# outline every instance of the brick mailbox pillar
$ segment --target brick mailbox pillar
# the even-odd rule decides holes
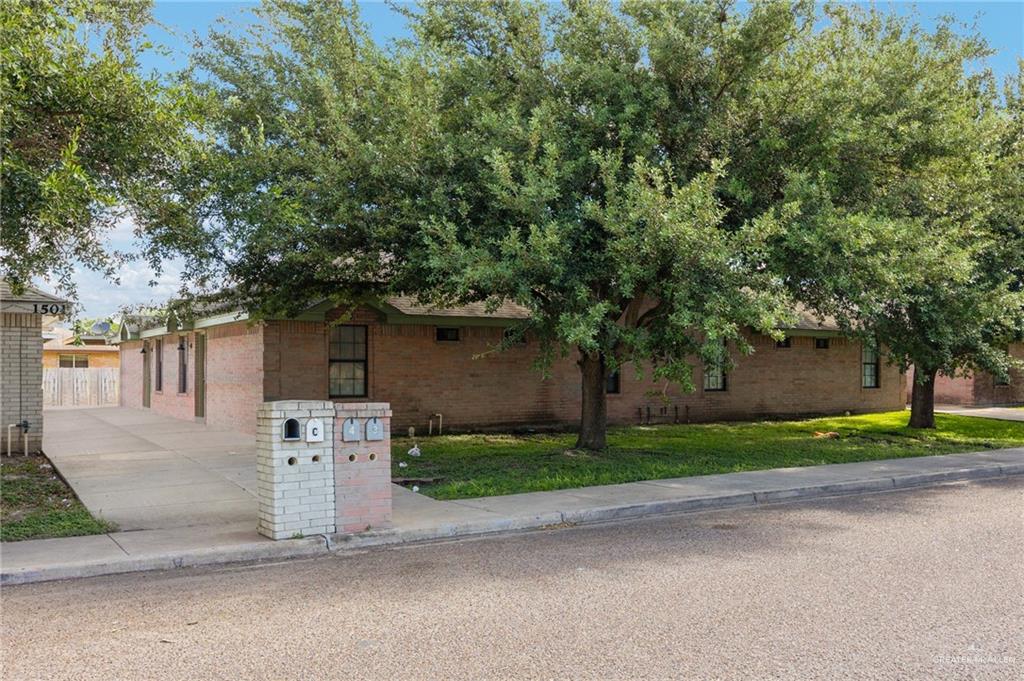
[[[303,535],[332,534],[335,530],[333,433],[335,410],[331,401],[301,401],[287,400],[263,403],[257,413],[257,452],[258,532],[273,539],[285,539]]]
[[[258,532],[275,540],[320,534],[347,533],[391,527],[390,427],[391,411],[388,403],[335,403],[328,401],[285,400],[264,403],[257,412]]]
[[[390,434],[391,411],[389,403],[337,403],[336,407],[334,472],[336,492],[335,496],[336,532],[351,533],[390,527],[392,514]]]

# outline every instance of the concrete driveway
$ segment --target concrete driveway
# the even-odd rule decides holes
[[[119,408],[53,409],[45,411],[46,427],[42,448],[91,512],[117,524],[121,530],[164,529],[202,525],[222,525],[243,522],[256,526],[255,436],[162,416],[146,410]]]
[[[1008,407],[966,407],[954,405],[941,405],[936,407],[937,412],[1002,420],[1019,421],[1024,422],[1024,407],[1020,408]]]

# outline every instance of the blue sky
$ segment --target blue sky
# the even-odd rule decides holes
[[[1024,0],[961,0],[956,2],[923,0],[918,2],[880,2],[881,8],[901,14],[917,13],[923,25],[932,26],[936,17],[949,14],[964,24],[975,24],[996,52],[987,63],[1000,78],[1015,71],[1017,58],[1024,57]],[[163,73],[174,71],[186,65],[194,33],[202,36],[219,17],[226,17],[243,24],[254,19],[248,11],[256,2],[225,2],[218,0],[156,0],[155,19],[160,24],[149,32],[153,42],[163,47],[162,53],[150,52],[143,60],[144,68]],[[82,270],[76,276],[84,315],[89,317],[113,315],[123,305],[164,301],[179,288],[179,269],[171,262],[158,278],[142,263],[130,263],[121,269],[121,286],[116,286],[97,274]],[[360,2],[361,9],[375,39],[382,43],[406,34],[404,20],[383,2]],[[110,235],[111,246],[124,250],[131,249],[131,225],[127,224]],[[156,286],[149,285],[155,278]]]

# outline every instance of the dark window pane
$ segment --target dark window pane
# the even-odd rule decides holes
[[[867,388],[875,388],[879,387],[879,373],[880,369],[879,354],[875,346],[865,343],[862,347],[862,387]]]
[[[59,355],[59,368],[74,368],[74,357],[70,355]]]
[[[726,379],[724,370],[720,367],[710,367],[705,370],[704,377],[704,390],[709,391],[722,391],[726,389]]]
[[[331,397],[356,396],[366,396],[366,367],[365,362],[336,361],[329,365],[329,388]]]
[[[366,360],[366,326],[336,326],[330,328],[330,335],[329,356],[331,360]]]
[[[815,338],[815,349],[828,349],[830,346],[830,338]]]
[[[436,341],[458,341],[460,338],[460,329],[451,327],[438,327],[436,330]]]
[[[621,389],[620,376],[619,371],[609,373],[606,377],[606,393],[613,394],[619,394]]]

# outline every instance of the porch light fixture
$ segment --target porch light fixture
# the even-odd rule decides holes
[[[185,345],[184,340],[181,340],[176,348],[180,351],[185,350]]]
[[[146,354],[147,351],[145,347],[144,347],[140,350],[140,354]]]

